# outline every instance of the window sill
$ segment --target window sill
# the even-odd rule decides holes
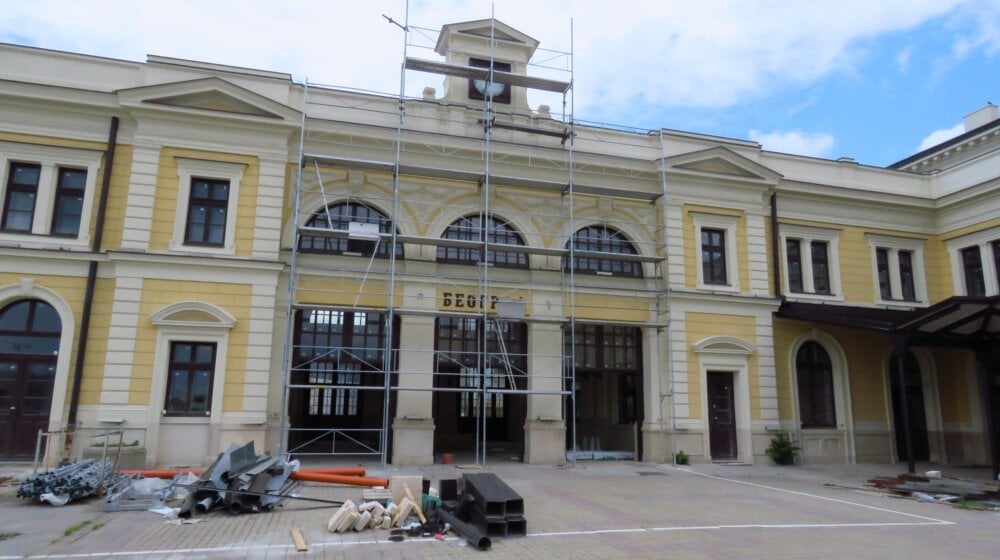
[[[840,302],[844,301],[842,294],[824,294],[800,292],[789,292],[786,294],[786,299],[797,301],[835,301]]]
[[[703,283],[698,285],[698,290],[733,293],[740,293],[740,289],[739,286],[728,285],[718,284],[705,284]]]

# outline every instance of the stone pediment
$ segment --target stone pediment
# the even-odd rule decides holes
[[[174,82],[117,91],[123,105],[135,107],[148,107],[152,105],[175,110],[187,111],[221,113],[237,116],[263,118],[298,123],[299,112],[283,104],[217,77],[213,77],[180,82]]]
[[[666,158],[666,164],[668,171],[681,172],[691,174],[749,181],[758,183],[775,184],[782,178],[781,174],[723,147],[717,147]]]
[[[525,46],[532,51],[539,45],[539,41],[498,20],[484,19],[444,25],[441,30],[435,50],[440,54],[445,55],[449,48],[450,37],[454,35],[475,37],[488,40],[493,37],[500,41]]]

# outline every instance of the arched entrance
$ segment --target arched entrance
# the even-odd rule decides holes
[[[903,383],[899,378],[899,354],[894,352],[890,359],[889,368],[892,407],[897,459],[906,462],[906,431],[904,422],[903,401],[902,395],[905,390],[912,445],[913,461],[929,461],[930,451],[926,409],[921,370],[917,360],[911,352],[906,352],[903,356]]]
[[[60,342],[61,322],[59,315],[52,306],[42,300],[28,299],[11,303],[0,310],[0,458],[28,458],[34,453],[37,431],[48,429]]]

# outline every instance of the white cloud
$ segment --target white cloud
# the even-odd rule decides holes
[[[754,2],[743,0],[635,0],[613,7],[604,0],[496,0],[495,17],[542,41],[542,47],[569,51],[571,19],[575,57],[575,101],[577,117],[626,121],[637,104],[648,110],[663,107],[725,107],[817,81],[838,72],[849,73],[864,54],[864,42],[883,34],[910,29],[947,14],[965,21],[978,20],[981,32],[968,42],[956,45],[956,52],[995,45],[996,24],[971,8],[986,1],[1000,7],[1000,0],[762,0]],[[66,2],[62,0],[6,0],[0,14],[0,40],[140,61],[148,53],[290,72],[299,80],[388,92],[398,91],[404,32],[381,17],[385,14],[405,23],[406,0],[369,0],[365,2],[333,2],[317,0],[283,3],[261,0],[179,0],[163,3],[105,0]],[[413,37],[432,44],[442,23],[488,18],[495,3],[488,0],[410,0],[409,20],[412,25],[430,27],[429,31],[414,30]],[[417,96],[424,86],[440,86],[442,77],[414,72],[407,75],[408,93]],[[410,56],[434,57],[432,51],[410,48]],[[559,107],[560,103],[534,97],[531,101]]]
[[[950,128],[936,130],[923,139],[916,151],[920,152],[953,138],[965,132],[964,123],[961,122]]]
[[[809,133],[798,130],[792,131],[780,131],[764,132],[752,129],[748,134],[750,139],[761,144],[764,150],[816,157],[829,157],[835,144],[835,139],[833,135],[825,133]]]

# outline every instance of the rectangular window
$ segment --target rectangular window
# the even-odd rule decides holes
[[[38,164],[11,163],[7,186],[6,196],[4,202],[2,222],[0,228],[4,231],[30,233],[32,229],[41,168]]]
[[[167,415],[178,416],[203,416],[211,413],[212,388],[215,368],[216,343],[172,342],[171,346],[165,404],[164,410]]]
[[[985,296],[986,290],[981,252],[979,246],[974,246],[960,250],[965,281],[966,295],[971,296]]]
[[[786,249],[788,274],[789,290],[794,293],[804,293],[802,270],[801,245],[800,240],[796,239],[786,239]]]
[[[87,170],[59,168],[56,192],[55,196],[51,234],[57,236],[75,237],[79,235],[87,175]]]
[[[913,255],[912,251],[899,250],[898,254],[901,294],[904,301],[916,301],[915,285],[913,267]]]
[[[828,252],[828,246],[827,242],[821,241],[811,241],[810,245],[811,251],[811,258],[813,285],[814,293],[823,294],[831,294]]]
[[[702,228],[701,233],[703,277],[704,284],[721,285],[728,285],[726,263],[725,230]]]
[[[193,245],[222,247],[225,243],[227,212],[228,211],[230,182],[226,180],[192,178],[185,237],[185,244]]]
[[[876,249],[876,258],[877,270],[880,293],[883,300],[888,300],[892,299],[892,290],[890,277],[889,258],[889,251],[885,248],[880,247]]]

